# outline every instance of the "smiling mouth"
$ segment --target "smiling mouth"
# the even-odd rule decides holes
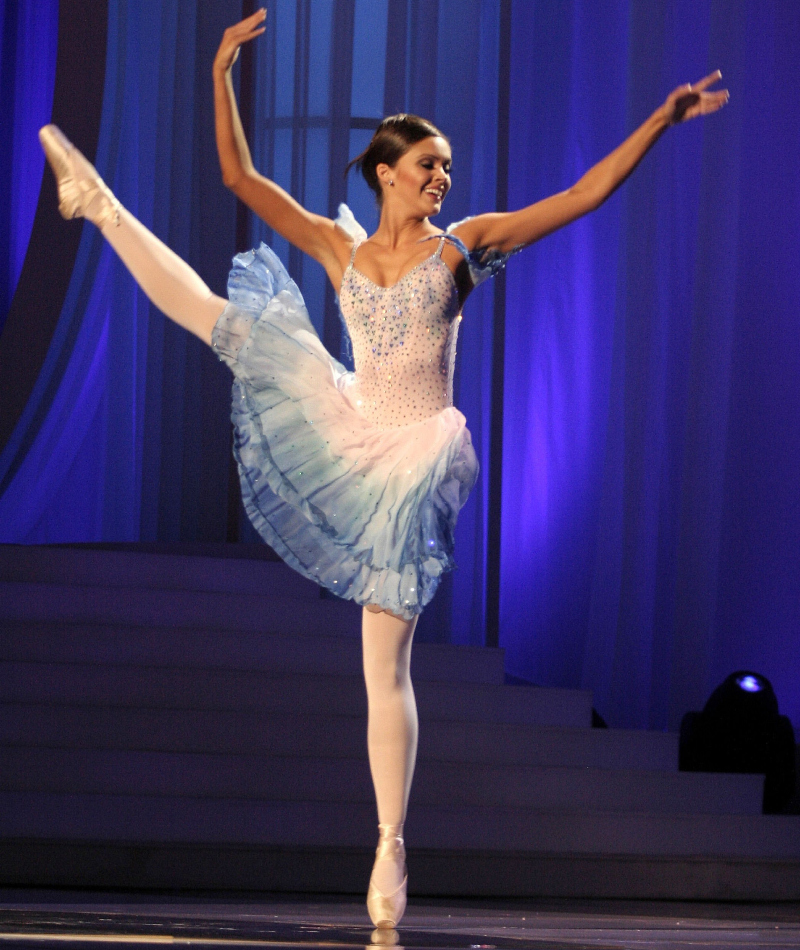
[[[436,189],[425,189],[425,193],[433,196],[436,200],[441,201],[444,196],[444,191]]]

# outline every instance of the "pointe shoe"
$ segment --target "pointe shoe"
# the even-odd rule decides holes
[[[380,836],[367,896],[367,908],[374,926],[380,930],[393,930],[400,921],[406,908],[408,879],[405,861],[405,851],[401,825],[381,825],[379,827]],[[402,881],[391,893],[385,895],[375,882],[376,870],[379,863],[389,861],[396,865],[403,876]]]
[[[376,929],[371,933],[370,946],[377,946],[396,947],[399,943],[399,935],[397,929]],[[369,948],[364,949],[369,950]],[[402,948],[397,949],[402,950]]]
[[[49,124],[39,130],[39,139],[57,182],[59,201],[59,211],[65,219],[85,217],[101,229],[110,222],[119,225],[120,203],[102,180],[94,167],[64,135],[56,125]]]

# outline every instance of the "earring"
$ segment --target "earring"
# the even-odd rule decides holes
[[[390,186],[394,186],[394,182],[393,180],[389,180],[389,184]]]

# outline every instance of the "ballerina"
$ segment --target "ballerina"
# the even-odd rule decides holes
[[[264,33],[264,9],[226,30],[213,66],[217,147],[224,183],[272,228],[323,266],[337,293],[354,352],[355,372],[350,374],[326,352],[313,329],[299,290],[266,245],[235,258],[226,300],[212,293],[199,276],[124,208],[89,163],[54,125],[43,127],[39,136],[58,183],[59,209],[65,218],[84,217],[97,225],[155,306],[213,348],[233,371],[234,446],[247,513],[262,536],[288,564],[330,590],[361,605],[364,672],[368,699],[368,750],[379,821],[379,841],[367,896],[369,915],[378,929],[394,928],[405,913],[407,882],[403,830],[417,749],[417,713],[409,669],[415,623],[452,563],[453,528],[478,471],[464,417],[452,404],[452,372],[460,313],[472,288],[502,267],[511,254],[599,206],[628,176],[669,125],[718,110],[728,99],[727,91],[709,89],[721,78],[718,72],[678,89],[628,138],[570,188],[520,210],[479,215],[441,230],[432,225],[451,186],[449,141],[431,122],[408,114],[382,121],[366,150],[353,161],[373,191],[381,211],[378,229],[369,237],[343,205],[336,221],[311,213],[254,169],[236,106],[231,73],[241,45]]]

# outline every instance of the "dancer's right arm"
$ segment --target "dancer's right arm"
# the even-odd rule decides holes
[[[234,93],[231,70],[238,56],[240,46],[263,33],[266,11],[262,9],[226,30],[213,65],[216,141],[224,184],[272,228],[294,245],[321,263],[326,270],[334,286],[338,287],[349,256],[351,243],[330,219],[309,212],[279,186],[255,170],[242,126]]]

